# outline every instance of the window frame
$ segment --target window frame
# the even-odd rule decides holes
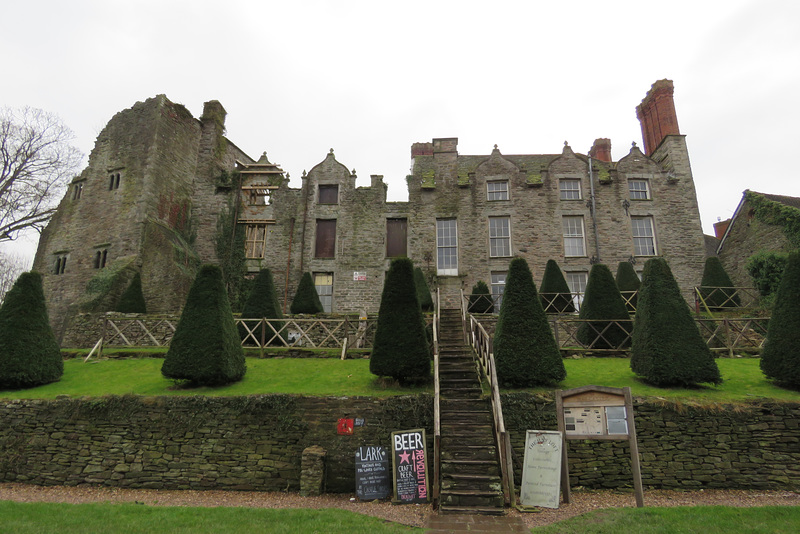
[[[336,233],[337,219],[316,219],[316,233],[315,238],[314,257],[323,259],[336,257]],[[329,237],[330,241],[325,240]]]
[[[437,259],[437,275],[442,276],[458,276],[458,228],[457,219],[453,218],[436,219],[436,237]]]
[[[486,182],[487,188],[487,202],[507,201],[510,199],[509,184],[509,180],[491,180]],[[497,186],[499,185],[505,186],[502,188],[494,188],[491,186]]]
[[[562,201],[578,201],[583,200],[581,179],[577,178],[559,178],[559,199]],[[576,184],[578,188],[568,189],[563,187],[567,184]],[[569,197],[566,195],[577,192],[577,197]]]
[[[629,178],[628,183],[629,199],[638,201],[645,200],[651,200],[651,193],[650,189],[649,180],[644,178]],[[635,183],[639,184],[644,184],[644,189],[638,189],[634,190],[632,186]],[[644,192],[644,198],[635,196],[635,194],[640,194]]]
[[[489,236],[489,257],[493,258],[512,257],[510,221],[510,216],[493,216],[489,218],[488,226]],[[498,227],[495,223],[503,221],[505,224]],[[500,230],[500,235],[497,234],[498,230]]]
[[[386,258],[408,257],[408,218],[395,217],[397,218],[386,218]],[[398,235],[394,236],[397,231]]]
[[[494,312],[499,313],[504,293],[507,276],[508,275],[507,271],[492,271],[490,274],[490,287],[492,298],[494,305]],[[500,281],[500,277],[502,277],[502,281]]]
[[[562,218],[562,234],[565,258],[570,257],[586,257],[585,223],[583,215],[564,215]],[[573,229],[566,226],[567,222],[574,220],[579,221],[580,230],[580,234],[572,233],[568,233],[568,231]],[[580,244],[580,253],[578,254],[569,253],[573,245],[578,242],[579,239]]]
[[[588,285],[588,271],[582,270],[577,270],[575,271],[565,271],[565,279],[572,295],[573,304],[576,312],[580,312],[580,307],[583,301],[587,283]]]
[[[658,251],[657,244],[654,218],[648,214],[643,216],[631,216],[631,228],[633,243],[634,256],[641,257],[653,257],[658,255]],[[637,235],[637,229],[642,229],[649,230],[649,235]],[[647,228],[639,227],[634,223],[639,221],[643,221],[647,222]],[[650,244],[646,251],[652,253],[641,253],[644,249],[646,243]]]
[[[338,205],[339,185],[337,184],[318,184],[317,192],[318,194],[317,203],[321,205]],[[322,194],[324,190],[326,194]],[[334,198],[328,198],[332,196]]]
[[[313,272],[313,280],[317,294],[323,307],[324,312],[331,313],[332,311],[333,284],[334,276],[334,272]],[[330,284],[318,284],[317,282],[322,277],[328,277],[330,280]],[[322,289],[322,293],[320,288],[328,288],[330,290]]]
[[[245,230],[245,259],[265,259],[266,250],[267,224],[263,223],[247,223]],[[260,255],[257,254],[259,245],[261,249]],[[259,229],[263,231],[259,237],[258,232]]]

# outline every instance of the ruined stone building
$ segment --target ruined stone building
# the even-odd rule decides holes
[[[656,82],[636,109],[643,133],[644,151],[634,144],[624,158],[612,162],[609,139],[597,139],[587,155],[576,153],[565,143],[559,154],[503,155],[498,147],[483,155],[459,155],[456,137],[412,144],[412,174],[408,176],[408,202],[388,202],[383,177],[374,174],[368,187],[356,187],[356,176],[330,152],[302,178],[302,187],[293,189],[283,171],[264,156],[255,162],[223,136],[225,111],[217,101],[207,102],[201,119],[195,119],[183,108],[161,95],[117,114],[100,134],[86,170],[76,178],[41,239],[34,266],[43,273],[52,322],[57,326],[77,310],[109,310],[135,271],[140,271],[149,312],[177,311],[181,306],[198,262],[217,262],[221,244],[234,238],[221,222],[233,215],[244,230],[248,270],[270,267],[287,309],[303,271],[312,273],[326,309],[336,312],[377,312],[386,270],[393,257],[408,256],[423,270],[449,303],[482,279],[500,296],[510,258],[518,255],[528,260],[538,284],[548,259],[556,259],[574,291],[583,291],[592,262],[600,261],[612,266],[630,260],[639,271],[650,256],[665,256],[686,296],[700,280],[705,254],[697,201],[685,138],[678,129],[671,80]],[[242,185],[234,187],[230,172],[240,169]]]

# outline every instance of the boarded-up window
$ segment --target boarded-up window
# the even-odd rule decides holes
[[[250,258],[257,259],[264,258],[266,235],[266,224],[250,224],[246,226],[245,254],[246,258]]]
[[[333,273],[314,273],[314,283],[321,303],[325,312],[329,314],[332,310],[332,297]]]
[[[318,204],[338,204],[338,184],[320,184],[319,187],[319,197]]]
[[[387,219],[387,257],[403,257],[407,256],[407,219]]]
[[[328,220],[318,219],[317,224],[315,248],[315,257],[320,258],[331,258],[335,257],[336,229],[336,219]]]

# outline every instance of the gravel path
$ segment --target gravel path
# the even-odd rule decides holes
[[[338,508],[413,526],[422,527],[433,512],[430,505],[412,505],[396,506],[384,501],[361,502],[348,494],[328,494],[318,497],[301,497],[298,493],[175,490],[156,490],[89,487],[37,486],[13,483],[0,484],[0,499],[21,502],[52,502],[75,503],[100,502],[131,502],[159,506],[235,506],[273,508]],[[645,492],[645,506],[729,505],[743,507],[777,505],[800,506],[800,493],[783,491],[706,490],[687,492],[653,490]],[[616,507],[634,507],[634,494],[609,491],[585,491],[572,491],[573,502],[555,510],[543,509],[538,513],[510,512],[520,515],[528,527],[541,526],[598,509]]]

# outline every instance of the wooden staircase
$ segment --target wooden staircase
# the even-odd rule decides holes
[[[494,438],[491,405],[489,398],[482,398],[480,380],[472,349],[464,340],[460,310],[456,309],[443,309],[441,313],[439,332],[439,381],[441,396],[441,474],[440,513],[504,514],[505,510],[500,467]]]

